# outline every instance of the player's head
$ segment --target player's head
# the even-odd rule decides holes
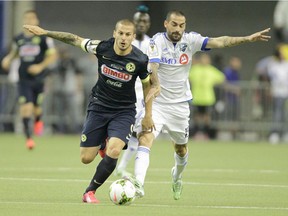
[[[180,41],[185,30],[186,26],[186,20],[185,15],[180,11],[178,11],[174,10],[176,11],[171,11],[167,13],[166,19],[164,22],[164,26],[165,26],[168,38],[173,42],[177,42]]]
[[[124,51],[130,48],[132,42],[135,38],[135,26],[133,22],[127,19],[124,19],[117,22],[113,33],[113,37],[115,38],[115,42],[116,48],[122,51]]]
[[[138,11],[134,14],[133,19],[134,25],[135,23],[136,30],[136,34],[139,35],[143,35],[147,33],[149,29],[151,24],[150,19],[150,17],[148,13],[148,7],[142,5],[137,8]]]
[[[35,10],[28,10],[24,12],[23,19],[23,24],[26,25],[39,25],[39,20],[37,14]]]

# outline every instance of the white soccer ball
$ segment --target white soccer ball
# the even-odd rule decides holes
[[[111,184],[109,190],[109,195],[110,199],[114,204],[119,205],[129,205],[135,200],[135,196],[136,190],[134,186],[129,180],[123,179],[118,179]]]

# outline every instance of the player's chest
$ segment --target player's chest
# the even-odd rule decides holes
[[[137,72],[138,71],[137,66],[134,62],[129,60],[130,59],[124,60],[123,60],[103,55],[104,56],[100,56],[99,63],[99,72],[101,76],[105,79],[109,79],[118,81],[119,82],[128,82],[136,79],[138,75]]]
[[[34,38],[26,39],[24,38],[17,41],[17,45],[19,50],[19,56],[21,57],[32,56],[36,56],[40,54],[41,52],[41,39],[38,37],[32,37]]]
[[[179,64],[184,65],[189,63],[192,59],[192,51],[188,43],[182,42],[184,43],[170,44],[163,44],[161,50],[162,55],[161,56],[161,62],[164,64],[174,65]]]

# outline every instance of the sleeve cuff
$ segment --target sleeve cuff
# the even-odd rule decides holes
[[[81,47],[83,51],[88,52],[87,48],[86,47],[87,43],[91,40],[89,39],[84,39],[81,43]]]
[[[148,62],[153,63],[160,63],[160,59],[158,58],[153,58],[148,60],[150,61]]]

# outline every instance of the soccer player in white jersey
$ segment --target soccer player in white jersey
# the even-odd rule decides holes
[[[136,187],[138,197],[144,196],[144,191],[143,187],[146,174],[149,164],[149,154],[153,141],[158,135],[163,128],[167,131],[174,145],[175,152],[174,154],[175,164],[172,169],[171,173],[172,177],[172,186],[173,196],[175,200],[180,199],[182,188],[182,174],[187,164],[188,158],[188,148],[187,146],[189,134],[189,116],[190,114],[188,102],[192,99],[188,78],[190,68],[193,54],[199,51],[203,51],[215,48],[222,48],[234,46],[249,42],[264,41],[268,41],[271,37],[267,35],[269,28],[244,37],[237,37],[223,36],[214,38],[204,37],[197,33],[193,32],[185,33],[186,21],[185,15],[179,11],[170,11],[167,15],[164,25],[167,31],[156,34],[151,41],[148,51],[150,66],[154,68],[158,68],[158,73],[161,89],[160,95],[155,100],[153,104],[153,118],[156,128],[152,133],[139,133],[139,146],[136,154],[135,165],[135,177],[128,178],[133,182]]]
[[[134,14],[133,19],[136,29],[136,35],[135,40],[133,40],[132,44],[146,54],[149,46],[150,38],[147,34],[150,27],[150,17],[148,13],[148,8],[142,4],[138,9],[138,11]],[[138,146],[138,141],[136,132],[136,128],[134,128],[132,135],[128,143],[128,148],[124,152],[122,156],[119,164],[116,169],[116,175],[121,176],[131,175],[125,170],[131,158],[135,156]],[[144,111],[145,111],[143,97],[143,90],[141,81],[138,77],[135,84],[136,99],[137,97],[136,108],[136,117],[135,126],[137,126]]]

